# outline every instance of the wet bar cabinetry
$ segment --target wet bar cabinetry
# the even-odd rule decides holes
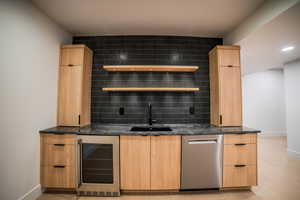
[[[257,185],[257,134],[230,134],[224,135],[223,172],[223,188],[232,187],[248,187]]]
[[[42,187],[47,188],[60,188],[75,189],[77,181],[76,164],[77,160],[76,153],[76,135],[65,134],[61,135],[55,134],[42,134],[40,138],[41,144],[41,183]]]
[[[84,126],[90,124],[91,90],[91,81],[92,59],[93,54],[91,50],[84,45],[61,45],[60,57],[59,76],[58,101],[58,111],[57,122],[59,126]]]
[[[179,190],[180,186],[181,152],[181,135],[173,135],[171,136],[120,136],[120,162],[121,184],[121,190]]]
[[[209,52],[210,76],[210,112],[211,124],[218,126],[242,126],[242,102],[241,79],[240,54],[240,46],[217,46]]]
[[[181,132],[176,135],[169,135],[149,136],[120,134],[120,171],[120,184],[121,190],[132,191],[180,190],[181,154]],[[84,45],[63,45],[61,49],[59,72],[58,105],[58,126],[84,126],[90,124],[92,51]],[[218,126],[242,126],[242,119],[241,77],[240,58],[240,48],[236,46],[217,46],[209,53],[210,71],[210,78],[211,124]],[[43,188],[60,188],[75,189],[78,181],[77,164],[78,160],[77,149],[77,134],[53,134],[48,132],[47,134],[41,134],[41,183]],[[238,187],[249,187],[257,184],[257,149],[256,134],[224,134],[223,183],[223,188]],[[112,173],[109,169],[112,163],[108,156],[112,154],[111,146],[107,145],[93,146],[88,144],[83,147],[83,152],[88,152],[92,147],[98,152],[106,152],[101,155],[89,155],[83,156],[83,166],[88,170],[83,170],[82,178],[88,182],[97,182],[101,179],[108,184],[112,182]],[[90,169],[92,165],[100,165],[100,161],[108,164],[102,176],[95,176],[96,172]],[[119,88],[113,88],[109,90],[119,90]],[[111,130],[107,129],[106,135]],[[111,132],[116,135],[116,130]]]

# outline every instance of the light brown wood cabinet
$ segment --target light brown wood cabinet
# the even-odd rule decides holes
[[[151,190],[178,190],[180,187],[180,181],[181,159],[181,136],[151,136]]]
[[[224,135],[224,142],[223,165],[223,187],[247,187],[257,185],[257,139],[256,134],[230,134],[228,135]]]
[[[150,190],[150,136],[120,136],[120,170],[121,190]]]
[[[240,56],[240,46],[217,46],[209,52],[210,72],[210,88],[211,100],[210,104],[211,108],[211,124],[218,126],[242,126],[242,100],[241,79]]]
[[[72,135],[44,134],[40,134],[41,146],[41,181],[42,187],[49,188],[70,188],[74,189],[76,186],[77,175],[76,174],[76,135]]]
[[[121,179],[121,190],[177,190],[180,188],[181,150],[181,136],[120,136],[120,157]]]
[[[63,45],[61,48],[59,75],[58,102],[58,126],[84,126],[90,124],[91,84],[92,56],[92,52],[89,48],[84,45]]]

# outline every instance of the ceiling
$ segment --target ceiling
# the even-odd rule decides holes
[[[194,36],[221,37],[238,25],[248,16],[262,4],[264,0],[84,0],[32,0],[35,4],[47,14],[51,18],[67,30],[75,35],[185,35]]]
[[[297,4],[285,11],[265,25],[252,33],[238,43],[241,47],[241,55],[243,74],[247,74],[274,68],[282,68],[285,62],[286,63],[300,58],[300,3]],[[287,46],[293,46],[296,48],[292,51],[288,52],[282,52],[281,49]]]

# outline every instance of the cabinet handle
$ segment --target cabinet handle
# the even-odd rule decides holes
[[[54,144],[54,146],[65,146],[65,144]]]
[[[75,65],[71,64],[68,64],[69,67],[73,67]]]
[[[244,143],[238,143],[234,145],[238,146],[242,146],[247,144]]]
[[[233,65],[229,65],[226,67],[233,67]]]
[[[223,120],[222,119],[222,115],[220,115],[220,123],[221,125]]]
[[[245,167],[247,166],[245,165],[233,165],[238,168]]]
[[[57,168],[65,168],[65,166],[63,165],[55,165],[52,167]]]
[[[78,124],[80,125],[81,122],[80,115],[78,115]]]

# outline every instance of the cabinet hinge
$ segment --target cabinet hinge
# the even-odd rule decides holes
[[[222,115],[220,115],[220,124],[222,124]]]
[[[78,122],[79,126],[81,121],[80,120],[80,115],[78,115]]]

